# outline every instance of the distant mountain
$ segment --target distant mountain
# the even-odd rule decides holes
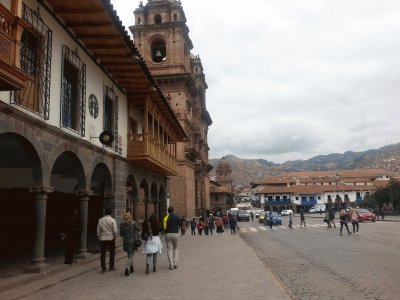
[[[307,160],[302,160],[288,161],[281,164],[277,164],[264,159],[245,159],[239,158],[233,155],[228,155],[218,159],[210,159],[210,163],[215,168],[209,173],[213,178],[215,175],[215,170],[222,158],[231,165],[233,182],[236,185],[243,187],[267,177],[287,172],[304,171],[342,170],[377,168],[385,169],[393,172],[400,173],[400,143],[392,145],[386,146],[377,149],[373,149],[361,152],[356,152],[348,151],[342,154],[338,153],[334,153],[326,155],[320,155]]]

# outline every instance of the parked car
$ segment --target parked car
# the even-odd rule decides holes
[[[282,225],[282,220],[280,216],[279,216],[277,212],[272,212],[271,217],[272,215],[272,225]],[[265,225],[269,225],[268,221],[269,222],[270,221],[269,218],[269,212],[268,215],[265,216],[264,223]]]
[[[244,221],[242,220],[250,221],[250,213],[246,212],[248,211],[243,210],[239,210],[237,216],[237,221]]]
[[[370,221],[374,222],[376,221],[376,217],[375,214],[371,213],[369,210],[360,208],[357,210],[359,214],[359,222]]]
[[[256,210],[255,213],[255,217],[258,218],[260,214],[262,211],[263,210]]]
[[[281,213],[282,216],[286,216],[290,214],[294,215],[293,214],[293,211],[290,209],[286,209],[288,210],[282,210]]]
[[[259,215],[259,223],[264,223],[264,221],[266,217],[269,213],[269,211],[261,211]]]

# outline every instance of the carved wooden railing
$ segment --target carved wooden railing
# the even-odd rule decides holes
[[[17,20],[16,16],[11,13],[4,5],[0,4],[0,59],[11,65],[15,66],[15,54],[16,40],[15,33],[16,35],[15,26]]]
[[[161,168],[168,173],[177,173],[177,162],[176,158],[169,152],[162,145],[158,143],[152,138],[145,134],[137,134],[133,135],[128,135],[128,151],[127,156],[129,160],[137,161],[139,164],[145,160],[146,165],[152,164],[155,167]]]

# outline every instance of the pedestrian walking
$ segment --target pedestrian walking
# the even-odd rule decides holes
[[[218,217],[217,217],[215,221],[216,231],[218,233],[222,234],[224,231],[223,227],[224,225],[222,218]]]
[[[127,261],[125,271],[125,276],[129,276],[129,274],[134,272],[133,260],[134,250],[134,242],[138,235],[140,231],[140,227],[133,219],[131,214],[129,212],[125,213],[123,222],[121,222],[120,227],[120,236],[123,237],[123,249],[127,254]]]
[[[329,228],[331,228],[333,224],[334,228],[336,228],[335,221],[334,223],[335,216],[335,212],[333,208],[330,208],[329,211]]]
[[[356,208],[352,209],[351,213],[350,213],[353,230],[353,234],[357,234],[358,236],[359,226],[359,214],[357,210],[358,209],[354,209]]]
[[[212,216],[210,216],[208,223],[208,224],[210,235],[213,235],[213,231],[215,228],[214,217]]]
[[[288,227],[291,228],[292,228],[292,213],[289,213],[288,218]]]
[[[342,232],[343,226],[345,226],[348,233],[350,235],[351,233],[348,227],[349,215],[345,208],[346,207],[342,207],[342,208],[339,213],[340,219],[340,234],[342,237]]]
[[[149,221],[145,220],[145,221],[142,225],[142,231],[147,237],[144,246],[144,252],[146,255],[146,274],[149,274],[150,265],[152,261],[152,268],[153,272],[157,272],[157,266],[158,254],[162,254],[162,245],[161,241],[159,237],[160,228],[160,224],[158,219],[155,214],[152,214],[149,219]]]
[[[72,215],[68,218],[68,222],[66,223],[66,227],[64,231],[65,235],[65,260],[64,264],[73,264],[75,251],[79,241],[79,235],[80,231],[79,222],[79,212],[75,207],[72,211]]]
[[[195,218],[192,218],[191,223],[190,221],[191,231],[191,235],[196,235],[196,233],[197,223]]]
[[[187,228],[188,227],[187,222],[184,216],[181,217],[181,222],[182,224],[180,228],[181,232],[181,235],[184,236],[186,232]]]
[[[231,235],[234,235],[236,232],[237,225],[235,217],[231,214],[229,214],[229,224]]]
[[[270,211],[266,219],[266,225],[270,227],[270,229],[272,229],[273,223],[273,221],[272,212]]]
[[[252,210],[250,213],[251,219],[251,221],[254,221],[254,214]]]
[[[180,218],[174,214],[174,209],[171,205],[168,209],[168,214],[163,221],[165,233],[165,237],[167,249],[167,253],[169,264],[169,269],[172,270],[177,268],[178,257],[179,227],[182,226]]]
[[[330,222],[329,214],[329,210],[327,209],[325,213],[324,220],[323,220],[326,224],[327,222],[327,228],[330,228],[331,227]]]
[[[100,242],[100,249],[101,253],[100,257],[101,263],[102,273],[106,272],[106,266],[105,261],[106,251],[108,250],[110,254],[109,267],[109,271],[114,271],[117,269],[114,267],[115,253],[115,241],[117,234],[117,227],[115,219],[111,217],[112,211],[111,207],[105,210],[105,216],[98,221],[97,230],[97,236]]]
[[[228,229],[229,223],[229,219],[228,215],[225,214],[222,218],[224,223],[224,228],[225,230]]]
[[[198,235],[202,235],[203,228],[204,226],[203,222],[201,218],[199,218],[199,222],[197,224]]]
[[[305,220],[305,214],[304,209],[301,209],[300,212],[300,227],[304,227],[302,226],[306,227]]]

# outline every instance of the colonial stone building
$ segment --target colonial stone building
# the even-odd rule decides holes
[[[210,207],[209,172],[212,168],[208,161],[209,148],[207,139],[208,129],[212,122],[206,107],[206,92],[207,86],[200,57],[191,53],[193,46],[186,23],[186,18],[180,1],[174,0],[149,0],[145,5],[141,4],[134,12],[135,25],[130,27],[134,37],[134,41],[156,81],[166,96],[171,107],[185,131],[188,138],[187,142],[179,142],[177,148],[178,170],[179,175],[170,178],[169,183],[170,188],[169,201],[176,209],[177,213],[190,217],[197,215],[203,210]]]
[[[211,209],[216,210],[220,210],[225,211],[233,207],[234,203],[233,183],[232,176],[232,170],[230,164],[226,160],[222,159],[219,163],[216,169],[216,177],[215,182],[211,180],[210,191],[210,201]]]
[[[114,208],[114,217],[120,222],[125,211],[131,211],[138,222],[153,213],[162,218],[167,212],[168,178],[178,174],[177,158],[181,150],[177,142],[187,142],[186,133],[139,53],[133,44],[108,0],[45,0],[8,0],[0,2],[0,196],[2,200],[2,217],[0,221],[0,239],[5,247],[0,248],[0,259],[31,257],[31,264],[24,269],[28,272],[40,272],[48,267],[45,258],[48,253],[60,255],[59,233],[64,230],[73,208],[79,208],[80,228],[79,258],[85,258],[97,245],[95,234],[97,222],[106,207]]]

